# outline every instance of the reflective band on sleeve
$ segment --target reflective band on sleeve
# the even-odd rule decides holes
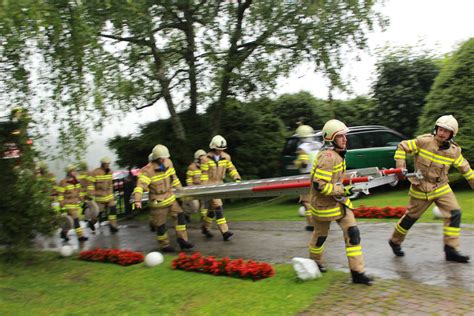
[[[453,165],[457,168],[462,165],[463,161],[464,161],[464,157],[461,155],[454,161]]]
[[[95,197],[95,201],[98,202],[103,203],[108,202],[114,199],[113,193],[108,195],[100,197],[98,196]]]
[[[395,152],[394,159],[406,159],[406,152],[402,150],[396,150]]]
[[[331,183],[327,183],[324,187],[324,189],[320,192],[324,195],[330,195],[332,193],[334,185]]]
[[[463,174],[462,174],[467,181],[469,181],[473,179],[474,179],[474,172],[472,169],[467,172]]]
[[[135,187],[134,191],[132,192],[137,193],[141,193],[142,194],[144,190],[143,189],[142,187]]]

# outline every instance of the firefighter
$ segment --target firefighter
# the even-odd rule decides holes
[[[60,208],[57,198],[58,200],[57,184],[57,180],[54,174],[50,172],[49,173],[48,167],[45,161],[40,161],[37,166],[37,176],[42,179],[43,179],[51,185],[50,190],[50,198],[52,207],[55,212],[58,213],[60,212]]]
[[[406,154],[414,154],[415,169],[423,174],[423,179],[410,178],[411,186],[409,190],[409,204],[405,214],[396,225],[391,238],[388,243],[396,256],[404,256],[404,252],[401,248],[401,244],[404,240],[409,230],[433,202],[443,211],[444,219],[444,248],[446,261],[465,263],[469,262],[469,257],[459,253],[460,242],[459,238],[460,234],[461,212],[458,202],[448,183],[448,172],[451,166],[456,167],[468,182],[471,188],[474,188],[474,173],[468,162],[461,153],[461,149],[453,139],[458,131],[458,121],[451,115],[445,115],[438,118],[435,124],[432,134],[421,135],[414,139],[403,141],[399,144],[395,154],[396,166],[400,168],[406,168]]]
[[[92,232],[95,233],[95,225],[98,221],[99,207],[89,194],[89,186],[91,185],[90,180],[91,172],[88,171],[88,167],[86,161],[81,161],[78,163],[79,171],[77,178],[81,184],[81,197],[83,200],[82,209],[87,222],[87,225]]]
[[[295,166],[299,169],[301,173],[309,173],[311,170],[311,166],[310,153],[320,149],[320,144],[313,141],[310,137],[315,133],[312,127],[308,125],[301,125],[296,129],[296,133],[300,140],[300,144],[297,149],[297,158],[294,162]],[[310,209],[310,196],[308,191],[308,194],[301,194],[299,198],[299,203],[303,205],[305,212],[307,223],[305,229],[308,231],[313,231],[314,227],[312,221],[312,217]]]
[[[109,224],[110,233],[114,234],[119,231],[117,221],[117,213],[113,191],[113,176],[110,167],[110,158],[104,157],[100,160],[101,166],[92,171],[88,179],[90,183],[88,187],[89,194],[95,201],[99,207],[99,221],[103,220],[107,217]]]
[[[79,217],[81,198],[80,194],[81,192],[81,185],[77,177],[76,165],[69,165],[66,169],[66,177],[60,181],[57,188],[58,194],[58,200],[62,209],[66,210],[67,216],[66,221],[71,222],[81,243],[89,238],[85,237],[79,221]],[[66,222],[66,226],[62,226],[62,229],[60,235],[64,241],[68,241],[67,233],[70,228]]]
[[[314,231],[309,246],[310,257],[315,261],[322,272],[327,271],[322,263],[322,259],[326,240],[331,222],[335,220],[342,229],[346,248],[346,252],[353,283],[371,285],[371,279],[365,275],[363,258],[359,232],[352,209],[352,204],[348,197],[353,194],[353,186],[344,187],[342,183],[346,171],[345,157],[347,140],[346,135],[348,129],[345,124],[338,120],[333,119],[326,122],[322,131],[326,144],[318,154],[313,165],[311,173],[311,212],[313,217]]]
[[[200,168],[201,164],[201,160],[207,153],[202,149],[198,149],[194,154],[194,161],[188,166],[186,174],[186,183],[188,186],[201,184],[201,170]],[[187,218],[188,219],[191,214],[197,212],[199,209],[202,219],[207,213],[207,208],[204,207],[203,201],[195,200],[183,201],[183,208]]]
[[[189,242],[186,229],[184,213],[176,200],[176,196],[173,192],[173,188],[177,189],[181,189],[181,183],[177,176],[171,160],[168,148],[164,145],[158,144],[153,149],[151,158],[151,162],[142,168],[134,192],[135,207],[141,209],[141,199],[144,191],[149,189],[149,200],[148,205],[153,221],[153,226],[156,227],[157,234],[157,238],[161,251],[166,252],[174,252],[174,248],[170,244],[167,232],[166,223],[167,217],[169,214],[174,223],[177,237],[177,241],[181,249],[190,249],[195,246]]]
[[[201,162],[201,180],[202,184],[222,184],[227,172],[236,182],[240,182],[241,178],[236,168],[232,162],[230,155],[229,155],[223,151],[227,148],[227,143],[224,137],[217,135],[212,138],[209,146],[211,150],[206,156],[202,157]],[[204,222],[202,226],[202,234],[209,238],[213,238],[213,234],[210,232],[210,228],[215,216],[216,222],[225,242],[226,241],[230,240],[233,234],[229,229],[223,213],[223,204],[221,199],[212,199],[209,203],[209,209],[204,217]]]

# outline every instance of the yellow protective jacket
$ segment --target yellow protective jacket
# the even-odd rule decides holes
[[[162,165],[159,165],[153,162],[148,164],[142,168],[138,178],[137,185],[134,190],[134,201],[141,201],[144,190],[149,190],[149,200],[152,207],[162,208],[171,205],[176,199],[175,195],[172,190],[172,188],[181,189],[182,187],[179,179],[177,176],[171,160],[165,159]]]
[[[345,159],[340,156],[334,149],[325,149],[319,152],[313,164],[311,175],[311,181],[312,185],[310,190],[311,200],[311,213],[317,220],[324,221],[330,221],[342,218],[344,215],[342,204],[351,208],[353,207],[349,199],[344,197],[344,187],[342,183],[345,175],[346,166]],[[340,203],[334,198],[341,198]]]
[[[414,139],[402,141],[398,146],[394,156],[398,168],[406,168],[406,161],[407,153],[414,155],[415,170],[419,171],[423,175],[423,179],[410,178],[411,185],[409,195],[415,198],[425,200],[430,200],[452,191],[449,185],[448,172],[451,166],[456,167],[470,184],[471,188],[474,188],[474,173],[466,159],[462,156],[460,147],[455,142],[450,142],[449,148],[445,149],[439,149],[440,145],[432,134],[425,134]]]
[[[80,192],[81,197],[85,198],[88,194],[90,182],[89,177],[90,179],[91,173],[87,171],[82,171],[78,174],[77,178],[81,184],[81,194]],[[93,191],[93,186],[89,189],[92,189]]]
[[[201,182],[201,175],[202,173],[200,168],[200,164],[196,162],[193,162],[188,166],[186,174],[186,183],[188,186],[191,185],[199,185]]]
[[[100,167],[92,171],[88,178],[89,182],[88,187],[89,196],[94,197],[96,202],[101,203],[106,203],[111,201],[114,199],[113,190],[113,180],[112,171],[110,170],[107,171]]]
[[[218,156],[212,151],[202,158],[201,165],[201,184],[222,184],[227,172],[231,178],[235,181],[240,180],[241,178],[236,168],[232,162],[230,157],[227,153],[223,152]]]
[[[81,201],[82,200],[80,195],[81,191],[81,185],[76,178],[65,178],[60,181],[57,187],[58,197],[58,201],[61,207],[65,209],[74,209],[78,208]]]

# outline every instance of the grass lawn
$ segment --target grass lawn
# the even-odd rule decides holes
[[[76,257],[62,258],[53,253],[38,253],[28,263],[8,264],[0,263],[0,315],[99,314],[153,314],[157,315],[180,314],[211,314],[240,315],[244,313],[250,315],[270,315],[295,314],[313,304],[316,296],[336,281],[344,282],[350,277],[345,273],[330,271],[324,274],[324,278],[304,282],[297,280],[291,265],[275,265],[276,273],[273,277],[256,282],[223,276],[218,277],[194,272],[187,272],[171,269],[170,264],[173,257],[167,255],[163,264],[154,268],[147,268],[142,264],[126,267],[110,264],[79,261]]]
[[[296,221],[304,220],[299,216],[297,211],[299,207],[296,197],[279,197],[268,203],[264,203],[265,200],[243,200],[233,203],[224,205],[226,218],[230,221],[252,221],[273,220]],[[365,206],[376,206],[380,207],[389,206],[406,206],[408,202],[408,188],[394,189],[385,191],[381,190],[375,190],[369,195],[353,201],[354,207]],[[456,196],[461,206],[463,212],[462,223],[474,223],[474,194],[472,190],[455,190]],[[431,207],[424,214],[420,220],[424,222],[441,222],[441,219],[434,219],[431,212]],[[396,221],[396,219],[367,219],[358,219],[359,222],[364,221]]]

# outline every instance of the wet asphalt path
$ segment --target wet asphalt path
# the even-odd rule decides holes
[[[366,266],[366,272],[377,277],[392,279],[400,278],[437,286],[463,288],[474,292],[474,263],[462,264],[445,262],[442,241],[442,224],[417,223],[411,230],[403,246],[406,256],[400,258],[393,255],[387,243],[393,229],[393,223],[359,223]],[[195,244],[195,251],[199,251],[205,255],[213,255],[219,257],[243,258],[274,263],[288,263],[294,257],[308,257],[307,246],[311,233],[303,230],[304,224],[300,222],[289,222],[275,221],[273,222],[247,222],[229,223],[230,228],[235,234],[232,240],[224,242],[217,230],[213,231],[216,237],[208,239],[201,235],[198,223],[188,224],[189,240]],[[74,233],[70,233],[70,244],[77,249],[106,248],[128,249],[146,253],[157,250],[157,244],[154,233],[150,232],[146,223],[131,220],[121,222],[120,232],[114,236],[110,234],[107,227],[101,227],[95,235],[91,234],[89,229],[85,229],[90,240],[78,246]],[[348,271],[347,263],[341,229],[333,222],[326,244],[325,253],[326,267],[334,269]],[[474,225],[462,225],[461,248],[462,252],[471,256],[474,262]],[[57,249],[61,244],[59,237],[47,240],[37,240],[38,248],[49,249]],[[170,229],[168,233],[175,247],[174,232]]]

